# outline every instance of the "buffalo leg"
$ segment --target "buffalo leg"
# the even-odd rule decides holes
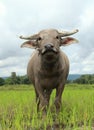
[[[44,91],[40,85],[39,82],[36,82],[35,84],[36,94],[37,104],[38,102],[37,107],[37,109],[41,109],[42,110],[46,108],[47,105],[48,107],[48,102],[46,98],[45,99]]]
[[[36,99],[37,107],[37,113],[39,110],[39,106],[40,102],[38,93],[37,92],[35,88]]]
[[[50,96],[52,92],[52,88],[51,90],[44,90],[44,94],[45,100],[49,101],[48,102],[48,106],[49,104]]]
[[[59,110],[61,105],[61,101],[62,93],[64,89],[64,85],[60,85],[57,89],[56,87],[56,93],[55,102],[56,110]]]

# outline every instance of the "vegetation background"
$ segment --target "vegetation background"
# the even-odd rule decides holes
[[[17,77],[16,72],[12,72],[10,77],[6,77],[4,78],[0,77],[0,86],[7,84],[5,85],[9,84],[7,85],[20,84],[31,84],[31,83],[26,75],[24,76],[18,76]],[[67,82],[67,83],[71,83],[86,84],[94,84],[94,74],[86,74],[82,75],[69,75]]]
[[[36,105],[34,88],[27,78],[27,76],[16,76],[16,72],[12,72],[10,77],[4,78],[0,78],[0,130],[94,130],[94,74],[90,75],[82,75],[78,78],[74,80],[68,80],[63,94],[62,95],[62,105],[59,113],[56,112],[54,105],[55,89],[53,92],[51,96],[50,103],[50,105],[46,114],[45,114],[41,111],[40,110],[37,114]]]

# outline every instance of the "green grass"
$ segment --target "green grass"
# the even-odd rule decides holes
[[[67,85],[62,96],[62,106],[60,112],[57,114],[55,111],[54,104],[53,104],[55,93],[55,91],[52,93],[50,103],[50,107],[48,110],[47,115],[42,114],[42,112],[37,113],[35,99],[35,94],[33,88],[34,87],[24,85],[20,86],[6,86],[0,88],[1,92],[0,90],[0,130],[64,130],[82,130],[81,127],[84,130],[93,130],[90,128],[94,126],[94,85],[78,85],[73,84],[71,85]]]

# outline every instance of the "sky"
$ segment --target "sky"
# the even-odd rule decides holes
[[[20,47],[23,42],[23,40],[19,39],[19,36],[22,35],[26,36],[31,35],[37,33],[41,30],[45,29],[52,28],[56,29],[60,31],[64,31],[65,30],[70,31],[74,29],[79,29],[79,32],[71,36],[79,40],[79,43],[70,45],[65,47],[61,47],[61,50],[65,52],[69,59],[70,63],[70,74],[94,74],[94,0],[24,0],[0,0],[0,77],[10,76],[12,72],[16,72],[17,75],[25,75],[27,71],[27,65],[29,60],[31,56],[34,51],[33,49],[24,48],[20,48]]]

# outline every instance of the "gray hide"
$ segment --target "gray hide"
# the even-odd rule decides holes
[[[61,103],[61,98],[67,78],[69,71],[69,61],[65,53],[60,50],[60,46],[65,46],[75,42],[77,42],[79,41],[71,37],[65,37],[75,33],[79,31],[77,30],[76,30],[69,32],[65,32],[67,31],[60,32],[54,29],[46,29],[48,30],[43,30],[41,31],[37,34],[27,37],[20,36],[21,39],[23,39],[27,40],[20,46],[23,47],[36,48],[36,49],[30,60],[28,64],[27,70],[27,74],[29,78],[32,82],[34,86],[36,95],[37,107],[37,109],[42,108],[40,109],[44,109],[49,105],[49,101],[51,93],[53,89],[56,89],[56,94],[54,103],[56,107],[57,111],[60,107]],[[64,37],[66,38],[63,38]]]

